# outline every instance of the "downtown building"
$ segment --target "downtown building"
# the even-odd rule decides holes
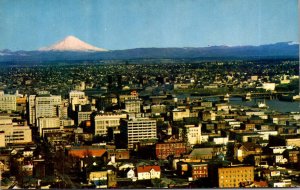
[[[4,94],[4,92],[2,91],[0,91],[0,110],[11,111],[16,111],[17,109],[17,96],[15,95],[8,94]]]
[[[0,121],[0,147],[4,147],[9,144],[16,144],[31,143],[32,141],[32,132],[29,126],[27,126],[26,121],[20,122],[13,122],[12,118],[1,118]]]
[[[38,124],[38,118],[43,117],[51,117],[49,118],[55,117],[59,117],[59,108],[62,102],[61,100],[61,96],[57,96],[53,95],[46,91],[41,91],[36,95],[30,95],[28,99],[28,106],[29,120],[29,124],[36,126],[40,125]]]
[[[38,131],[41,137],[45,135],[47,133],[56,132],[61,130],[61,126],[60,119],[59,117],[39,117],[38,120],[39,125],[38,126]]]
[[[141,111],[142,100],[138,99],[128,99],[130,100],[125,100],[125,110],[129,113],[140,113]]]
[[[114,130],[116,130],[120,125],[120,121],[121,119],[125,119],[127,118],[127,114],[117,113],[112,113],[106,112],[108,113],[99,113],[93,116],[92,117],[92,124],[94,128],[94,135],[107,136],[108,134],[108,129],[111,128]]]
[[[88,98],[83,91],[78,91],[74,90],[69,92],[69,103],[71,106],[72,111],[75,111],[76,105],[85,105],[89,103]]]
[[[121,126],[120,128],[122,140],[124,140],[125,146],[129,149],[133,149],[135,144],[138,144],[140,141],[153,139],[157,139],[157,129],[156,120],[148,118],[135,118],[131,119],[127,119],[121,120]]]
[[[188,143],[189,144],[192,146],[196,145],[197,144],[201,144],[201,132],[202,124],[200,123],[197,125],[185,125],[184,127],[184,131],[185,139]]]

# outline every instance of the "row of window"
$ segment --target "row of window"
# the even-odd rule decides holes
[[[161,150],[176,148],[185,148],[185,145],[181,145],[180,143],[180,145],[174,144],[170,146],[162,146],[164,145],[157,146],[157,149],[163,149]]]
[[[14,131],[13,134],[24,133],[24,131]]]
[[[230,170],[220,171],[221,174],[227,173],[231,173],[229,174],[234,173],[241,173],[245,172],[250,173],[254,170],[250,170],[244,169],[246,170],[240,169],[238,170]]]
[[[134,134],[130,134],[129,133],[128,138],[137,138],[147,136],[151,137],[154,136],[156,137],[156,133],[149,133],[143,134],[138,133]]]
[[[131,137],[128,137],[128,141],[137,140],[141,140],[150,138],[154,138],[156,136],[150,135],[146,135],[142,136],[136,137],[129,138]]]
[[[144,129],[138,128],[140,129],[132,129],[128,130],[128,133],[140,132],[149,131],[156,131],[156,129],[152,128],[142,128]]]
[[[241,180],[235,179],[231,180],[220,180],[220,183],[234,183],[244,181],[252,181],[249,179],[241,179],[243,180],[239,179]]]
[[[205,166],[197,166],[199,167],[194,167],[194,170],[198,170],[198,169],[202,170],[202,169],[206,170],[208,168]]]
[[[10,142],[20,140],[24,140],[24,138],[6,138],[5,140],[6,142]]]
[[[238,174],[237,176],[233,175],[226,176],[228,175],[224,176],[221,176],[221,178],[222,180],[225,176],[226,179],[231,178],[241,178],[239,177],[243,178],[247,178],[249,176],[247,174],[243,175],[240,176]],[[250,176],[251,176],[251,175],[250,174]]]
[[[147,125],[156,126],[156,121],[153,121],[149,122],[139,122],[135,123],[134,121],[134,123],[128,122],[127,125],[130,126],[136,126]]]
[[[16,98],[14,97],[7,97],[3,96],[5,97],[2,96],[0,100],[1,101],[15,101],[16,103]]]
[[[137,130],[139,129],[135,130],[128,130],[127,133],[132,133],[130,134],[135,133],[139,133],[152,132],[156,132],[156,129],[151,129],[151,128],[147,130],[143,129],[144,130]]]
[[[206,172],[198,171],[194,171],[193,174],[208,174]]]

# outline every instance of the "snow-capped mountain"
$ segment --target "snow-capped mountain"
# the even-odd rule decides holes
[[[82,41],[74,36],[67,36],[66,38],[59,42],[58,42],[55,44],[48,47],[41,48],[38,50],[43,51],[77,51],[81,52],[90,51],[108,51],[108,50],[101,48],[96,47]]]

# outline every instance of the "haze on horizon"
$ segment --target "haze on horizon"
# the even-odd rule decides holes
[[[115,0],[104,0],[100,1],[94,0],[48,0],[44,1],[34,0],[0,0],[0,49],[23,50],[36,50],[42,47],[48,46],[64,38],[69,35],[73,35],[86,42],[91,43],[98,47],[112,50],[145,47],[202,47],[216,45],[227,45],[231,46],[244,45],[257,45],[288,41],[299,42],[298,0],[292,0],[167,0],[150,0],[146,1],[134,0],[129,1]]]

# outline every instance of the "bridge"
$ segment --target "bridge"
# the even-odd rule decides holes
[[[219,98],[223,100],[225,99],[225,100],[229,98],[230,97],[239,97],[246,100],[248,99],[249,100],[252,98],[261,98],[272,99],[276,99],[279,97],[277,96],[286,95],[293,95],[296,93],[293,91],[290,91],[286,92],[259,92],[249,93],[251,92],[243,93],[235,93],[223,95],[204,95],[196,96],[196,98],[192,98],[198,100],[196,99],[211,98]]]

